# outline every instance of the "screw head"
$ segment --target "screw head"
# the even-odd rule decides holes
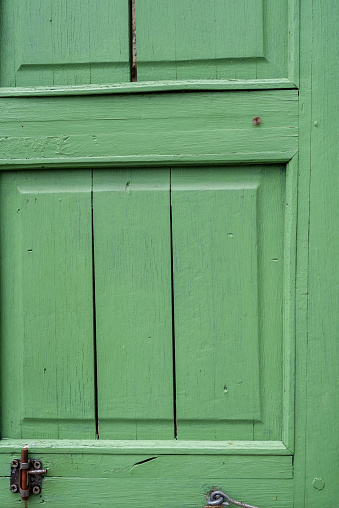
[[[313,487],[318,490],[322,490],[325,486],[325,483],[323,479],[321,478],[315,478],[313,481]]]
[[[41,490],[39,486],[37,485],[35,485],[32,490],[33,494],[38,495],[36,494],[40,494]]]
[[[18,489],[17,485],[13,484],[10,486],[10,489],[12,493],[16,493],[18,490]]]
[[[14,467],[18,467],[19,463],[18,460],[14,459],[13,461],[12,459],[11,466]]]
[[[255,125],[260,125],[261,121],[261,118],[257,116],[256,118],[255,116],[252,120],[252,123]]]
[[[35,469],[40,469],[42,464],[41,463],[39,460],[35,460],[33,463],[34,470]]]

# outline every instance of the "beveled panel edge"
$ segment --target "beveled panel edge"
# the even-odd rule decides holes
[[[198,80],[166,81],[153,81],[117,83],[90,85],[58,86],[48,87],[49,86],[33,87],[0,87],[0,97],[58,96],[71,95],[88,95],[107,94],[140,93],[180,91],[198,91],[247,90],[294,89],[298,87],[292,80],[284,79],[265,79],[243,80],[232,79],[228,80]]]
[[[4,439],[0,441],[0,454],[16,452],[24,446],[28,446],[32,453],[46,452],[58,454],[62,453],[115,454],[153,453],[177,455],[183,454],[187,455],[197,455],[201,454],[216,455],[291,455],[290,450],[286,447],[282,441],[179,441],[173,440],[153,441],[119,440],[115,441],[109,440],[26,440]]]

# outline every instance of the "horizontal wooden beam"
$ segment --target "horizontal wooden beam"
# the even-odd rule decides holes
[[[230,455],[226,457],[221,455],[216,456],[208,455],[191,455],[131,454],[123,454],[105,455],[101,453],[93,454],[60,454],[42,452],[37,455],[33,447],[29,452],[29,456],[41,460],[44,468],[48,468],[48,476],[56,477],[111,478],[143,478],[147,479],[152,478],[165,479],[184,478],[190,479],[201,478],[248,478],[293,479],[293,471],[292,456],[242,456]],[[0,476],[7,476],[9,471],[9,465],[15,454],[8,454],[1,457]],[[20,452],[16,457],[20,459]]]
[[[0,169],[63,167],[88,167],[132,165],[192,164],[247,162],[288,162],[298,150],[298,92],[294,90],[277,90],[264,93],[257,91],[241,91],[190,93],[173,93],[109,95],[44,97],[16,97],[0,99]],[[255,117],[261,117],[261,123],[255,126],[251,120]]]
[[[226,476],[222,479],[212,479],[205,476],[193,479],[177,478],[171,479],[161,478],[118,478],[85,478],[51,477],[50,472],[42,481],[42,490],[40,496],[31,496],[28,502],[32,505],[44,503],[55,508],[91,508],[95,506],[113,506],[117,507],[134,506],[141,508],[147,508],[151,506],[180,507],[195,508],[204,506],[211,491],[219,487],[238,500],[254,504],[263,508],[293,508],[293,479],[230,479]],[[13,508],[20,499],[20,495],[11,493],[9,486],[9,478],[0,478],[0,488],[2,493],[1,508]]]
[[[230,79],[228,80],[210,80],[146,81],[130,83],[117,83],[62,86],[46,86],[24,87],[4,87],[0,88],[0,97],[44,96],[57,96],[107,94],[164,92],[186,91],[197,91],[252,90],[287,89],[297,88],[297,85],[288,79],[254,79],[250,80]]]
[[[5,453],[14,452],[27,445],[33,454],[42,452],[55,453],[81,453],[98,454],[165,454],[178,455],[182,454],[199,455],[291,455],[291,453],[281,441],[186,441],[164,440],[158,441],[150,440],[83,440],[79,441],[75,440],[20,440],[4,439],[0,441],[0,454]]]

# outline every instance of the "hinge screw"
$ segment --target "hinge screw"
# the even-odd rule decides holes
[[[11,466],[14,467],[18,467],[19,463],[18,460],[14,459],[13,461],[12,459]]]
[[[34,469],[40,469],[41,467],[41,462],[37,460],[33,462],[33,465]]]
[[[17,485],[13,484],[10,486],[10,489],[12,493],[16,493],[18,490],[18,489]]]
[[[39,486],[35,485],[37,486],[34,486],[32,490],[33,494],[38,495],[36,494],[40,494],[41,490]]]

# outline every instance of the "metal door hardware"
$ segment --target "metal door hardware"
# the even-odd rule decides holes
[[[216,490],[211,492],[209,497],[207,501],[207,506],[204,508],[211,508],[209,507],[213,506],[216,508],[228,507],[230,504],[244,508],[260,508],[253,505],[248,504],[237,501],[233,499],[225,493],[219,490]]]
[[[20,493],[22,500],[26,502],[31,494],[40,495],[42,483],[42,476],[47,474],[47,469],[42,469],[42,464],[40,460],[28,458],[28,448],[23,448],[21,451],[21,459],[16,459],[12,460],[11,464],[10,487],[11,492],[16,493]]]

